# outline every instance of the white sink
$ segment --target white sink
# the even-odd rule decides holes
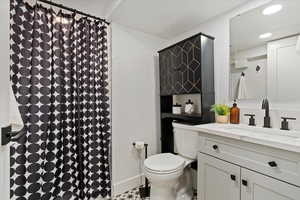
[[[290,151],[300,152],[300,131],[289,131],[272,128],[264,128],[255,126],[251,126],[239,124],[240,125],[226,124],[221,124],[213,123],[211,124],[206,124],[193,126],[183,125],[177,124],[176,127],[181,128],[187,129],[214,135],[224,137],[235,139],[258,144],[265,145]]]
[[[276,129],[270,128],[254,127],[242,125],[225,125],[225,127],[222,127],[226,130],[228,130],[234,134],[235,133],[242,135],[248,136],[250,135],[254,137],[261,137],[266,138],[273,137],[271,138],[277,140],[284,139],[300,139],[300,133],[296,131],[289,131]]]
[[[268,141],[272,142],[287,143],[295,143],[300,144],[300,132],[298,131],[289,131],[272,128],[265,128],[253,126],[244,125],[240,124],[239,125],[229,124],[219,124],[215,123],[213,124],[209,124],[196,126],[196,127],[210,131],[216,131],[223,134],[227,134],[235,137],[241,139],[247,138]]]

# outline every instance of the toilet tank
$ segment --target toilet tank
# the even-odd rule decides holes
[[[197,132],[195,131],[188,130],[179,126],[189,126],[187,125],[183,125],[175,123],[173,123],[174,133],[174,146],[175,152],[182,156],[183,156],[190,159],[196,159],[197,157],[197,153],[199,145],[199,136]]]

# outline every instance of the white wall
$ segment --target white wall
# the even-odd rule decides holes
[[[113,182],[115,194],[123,192],[139,185],[140,177],[140,160],[139,155],[133,147],[132,142],[139,140],[149,143],[150,155],[159,152],[159,125],[158,121],[159,117],[158,112],[158,86],[157,77],[158,63],[156,51],[163,41],[160,39],[144,33],[129,29],[123,26],[114,23],[112,26],[112,135],[113,153],[112,151],[113,163]]]
[[[9,0],[2,0],[0,3],[0,26],[1,24],[0,33],[0,59],[1,63],[0,68],[0,127],[7,126],[8,120],[7,115],[8,117],[8,94],[9,72]],[[5,200],[9,200],[9,169],[8,146],[4,147],[0,146],[0,187],[1,199]]]
[[[196,29],[188,31],[188,32],[170,40],[163,45],[165,46],[170,45],[200,32],[210,35],[216,38],[215,41],[215,78],[216,100],[217,103],[224,103],[228,102],[229,98],[229,68],[230,46],[229,48],[230,42],[230,19],[237,15],[270,1],[271,0],[253,0],[246,4],[237,8],[230,12],[226,14],[219,16],[200,25]]]

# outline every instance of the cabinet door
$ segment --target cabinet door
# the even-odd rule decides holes
[[[226,162],[204,154],[200,153],[198,155],[198,200],[240,200],[240,167]]]
[[[300,188],[278,180],[249,170],[245,169],[242,168],[241,173],[242,180],[241,189],[241,200],[299,200],[300,198]]]
[[[213,56],[209,53],[213,52],[213,49],[208,48],[213,46],[212,39],[209,43],[208,41],[202,45],[207,51],[203,56],[206,56],[206,66],[208,69],[203,73],[201,72],[202,68],[201,65],[202,61],[201,54],[202,56],[201,47],[201,34],[197,35],[182,41],[166,49],[159,52],[160,81],[160,89],[161,95],[188,94],[197,93],[201,93],[202,81],[201,83],[202,78],[201,75],[206,78],[204,84],[208,86],[205,87],[208,88],[213,87],[213,73],[207,73],[213,71],[213,60],[209,60]]]
[[[171,56],[170,51],[167,50],[162,52],[159,55],[159,59],[160,77],[160,95],[169,95],[173,94],[174,90],[173,92],[173,71],[171,65],[172,67],[172,60]]]

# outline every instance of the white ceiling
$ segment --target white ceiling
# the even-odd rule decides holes
[[[98,16],[104,17],[108,17],[110,20],[131,28],[137,29],[146,33],[152,34],[162,38],[169,39],[195,28],[200,24],[216,16],[226,12],[250,0],[52,0],[54,1]]]
[[[123,0],[121,4],[116,8],[110,17],[111,20],[124,25],[164,38],[169,39],[195,28],[200,24],[207,20],[230,10],[238,6],[247,1],[248,0]]]
[[[231,47],[232,52],[247,49],[254,47],[260,46],[265,44],[269,41],[274,40],[285,37],[295,34],[300,33],[300,0],[276,0],[266,5],[256,9],[250,11],[246,13],[234,18],[231,22]],[[268,6],[274,4],[283,4],[283,9],[279,12],[269,16],[263,16],[262,11]],[[273,34],[272,37],[265,39],[260,39],[259,36],[264,33],[268,33],[269,32]]]

